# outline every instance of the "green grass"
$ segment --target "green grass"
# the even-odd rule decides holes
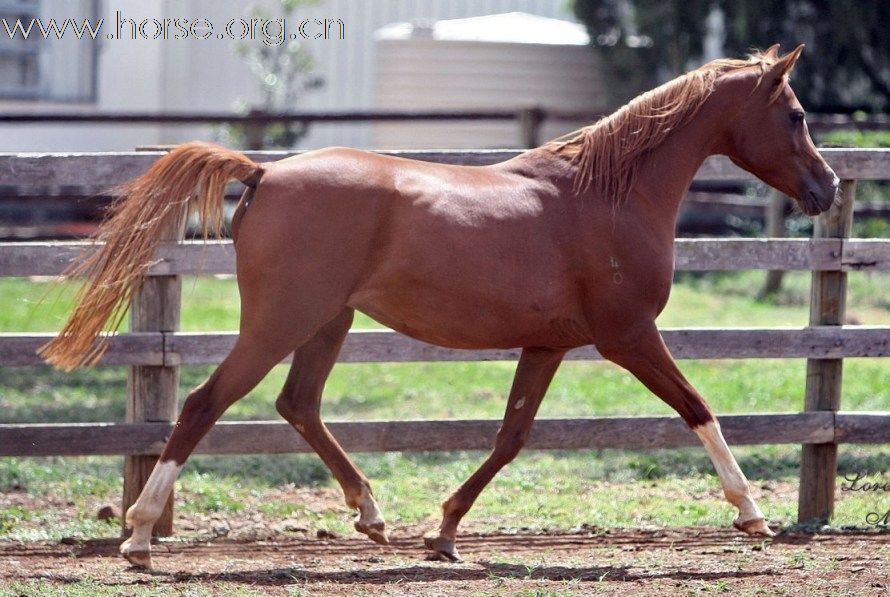
[[[733,513],[722,499],[710,464],[701,448],[640,453],[611,450],[566,452],[525,452],[497,477],[467,519],[479,529],[573,528],[583,524],[609,526],[729,524]],[[328,420],[500,418],[514,367],[513,363],[339,364],[327,384],[323,413]],[[296,517],[313,527],[351,534],[350,516],[344,507],[317,512],[276,496],[275,489],[290,483],[300,486],[331,486],[330,475],[315,455],[193,457],[179,485],[180,512],[237,519],[255,512],[277,519]],[[20,491],[72,503],[73,515],[62,517],[54,507],[30,512],[14,504],[0,506],[0,539],[115,536],[118,527],[93,520],[97,505],[117,498],[120,488],[121,458],[84,458],[8,458],[0,460],[0,492]],[[746,272],[726,274],[681,274],[660,323],[663,327],[806,325],[810,275],[801,272],[787,275],[782,293],[765,300],[756,298],[764,274]],[[3,370],[0,375],[0,422],[59,422],[123,420],[127,372],[122,368],[102,368],[68,374],[37,368]],[[444,454],[358,454],[355,459],[371,479],[389,521],[394,524],[434,524],[440,501],[476,468],[485,455],[474,451]],[[731,361],[683,361],[680,366],[719,413],[793,411],[802,409],[805,364],[802,360],[749,360]],[[566,362],[560,370],[540,411],[543,417],[673,413],[628,374],[606,363]],[[0,331],[46,332],[58,329],[69,310],[73,288],[63,288],[56,298],[39,303],[49,285],[19,279],[0,281],[4,307],[0,315]],[[238,294],[233,280],[209,278],[184,283],[183,329],[195,331],[237,329]],[[887,410],[889,363],[880,359],[845,360],[843,408],[850,410]],[[755,487],[772,480],[796,484],[799,449],[794,446],[758,446],[734,450]],[[850,275],[848,312],[863,324],[890,324],[889,275],[854,273]],[[273,404],[287,370],[279,366],[248,396],[225,414],[225,419],[277,419]],[[863,526],[866,512],[887,507],[886,496],[842,493],[835,524]],[[841,471],[886,471],[887,447],[841,447]],[[797,500],[787,492],[765,491],[760,505],[772,520],[791,523]],[[208,375],[210,367],[183,368],[181,395]],[[369,319],[359,316],[356,327],[377,327]]]
[[[810,274],[806,272],[790,272],[785,276],[782,290],[778,295],[763,299],[758,298],[758,291],[763,283],[764,273],[755,271],[710,273],[680,272],[666,308],[658,320],[662,327],[695,326],[807,325]],[[19,278],[0,280],[4,307],[0,312],[0,332],[50,332],[60,329],[70,311],[76,287],[74,283],[58,285],[46,281],[36,282]],[[236,330],[240,301],[235,282],[230,279],[206,278],[188,278],[183,284],[182,330],[190,331]],[[885,324],[890,322],[890,276],[886,273],[850,272],[848,286],[848,312],[863,324]],[[354,328],[380,328],[379,324],[359,313]]]
[[[734,516],[732,508],[723,500],[709,461],[701,449],[633,452],[615,450],[524,452],[496,478],[489,489],[483,493],[466,521],[475,530],[570,529],[585,525],[604,528],[616,527],[709,525],[726,526]],[[178,483],[179,512],[237,520],[259,513],[277,521],[295,517],[312,531],[323,528],[342,535],[351,534],[351,515],[343,505],[316,511],[281,497],[280,488],[290,483],[332,485],[326,475],[300,481],[305,469],[321,471],[315,455],[276,455],[270,456],[194,457]],[[12,487],[74,506],[75,516],[60,515],[54,507],[29,511],[16,506],[0,507],[0,538],[17,540],[58,539],[65,536],[114,537],[119,531],[118,526],[93,520],[97,505],[117,498],[120,485],[121,458],[88,458],[6,459],[0,469],[0,491],[10,491]],[[438,504],[480,464],[485,455],[479,451],[437,454],[392,454],[356,455],[356,462],[368,475],[391,526],[420,524],[432,528],[437,522]],[[795,483],[800,449],[794,446],[737,447],[734,451],[756,489],[773,482]],[[886,496],[877,492],[853,494],[840,492],[834,524],[864,527],[866,514],[887,509]],[[840,474],[863,470],[880,471],[886,462],[887,450],[842,446],[840,462]],[[792,525],[797,505],[791,486],[781,491],[764,490],[758,502],[771,521]]]

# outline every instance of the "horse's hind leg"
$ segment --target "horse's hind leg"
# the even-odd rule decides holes
[[[342,487],[347,506],[359,510],[359,516],[355,523],[355,528],[380,544],[388,544],[384,519],[372,494],[369,481],[351,460],[325,426],[320,417],[320,408],[323,386],[333,366],[353,319],[353,309],[346,308],[311,339],[294,352],[293,363],[284,387],[276,403],[279,412],[303,437],[322,459]]]
[[[261,270],[245,268],[244,276],[239,265],[239,287],[241,291],[241,332],[231,352],[207,380],[189,394],[166,446],[139,497],[126,514],[126,522],[133,530],[132,536],[121,545],[121,552],[133,565],[151,567],[150,547],[151,531],[166,502],[177,476],[197,444],[230,405],[244,396],[277,364],[290,352],[310,339],[337,311],[336,300],[298,301],[283,288],[274,285],[275,279],[265,279]]]
[[[729,449],[722,435],[719,424],[705,400],[685,378],[675,363],[653,322],[630,341],[596,345],[603,356],[627,369],[654,393],[677,411],[702,441],[717,472],[727,500],[739,509],[739,515],[733,525],[750,535],[774,535],[766,523],[763,515],[751,496],[748,482]]]
[[[502,425],[498,432],[493,450],[482,466],[442,504],[443,519],[438,532],[424,537],[425,545],[439,556],[452,561],[459,561],[459,556],[455,546],[456,532],[461,519],[469,510],[483,489],[503,467],[515,458],[528,438],[537,410],[556,371],[563,358],[564,351],[526,348],[522,352],[512,386]]]
[[[136,566],[151,567],[150,542],[152,527],[161,513],[176,479],[186,460],[200,440],[229,406],[250,391],[268,372],[275,364],[285,357],[292,347],[271,347],[263,342],[253,342],[242,335],[229,355],[206,381],[191,392],[185,401],[182,411],[161,455],[137,500],[126,513],[126,523],[132,530],[132,536],[121,545],[121,554]]]

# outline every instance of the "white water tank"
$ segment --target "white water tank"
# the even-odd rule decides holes
[[[597,54],[590,46],[585,28],[580,24],[523,13],[513,13],[431,22],[397,23],[385,26],[376,32],[375,104],[380,109],[433,110],[515,109],[528,106],[587,114],[601,113],[607,105]],[[519,123],[515,121],[454,121],[450,122],[377,123],[374,127],[374,148],[497,148],[520,147],[522,142]],[[567,122],[545,120],[538,137],[543,142],[590,123],[588,119]]]

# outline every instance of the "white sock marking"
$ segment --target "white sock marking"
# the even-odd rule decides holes
[[[710,457],[720,479],[727,500],[738,508],[740,513],[737,522],[741,523],[754,519],[762,519],[764,516],[751,497],[748,482],[729,449],[722,435],[719,425],[712,420],[702,425],[693,429],[701,440]]]
[[[176,480],[183,466],[177,464],[175,461],[158,462],[155,466],[136,502],[126,513],[127,524],[132,527],[132,536],[121,545],[121,551],[125,553],[129,552],[150,551],[150,545],[151,533],[154,523],[161,514]]]
[[[358,503],[359,513],[360,511],[359,523],[367,527],[378,523],[385,524],[385,521],[379,508],[373,496],[365,490]]]

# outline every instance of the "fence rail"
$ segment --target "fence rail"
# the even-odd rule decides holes
[[[165,113],[133,112],[109,112],[75,113],[68,111],[21,112],[0,114],[0,124],[220,124],[265,125],[280,123],[304,123],[408,122],[429,121],[517,121],[521,123],[527,120],[542,122],[548,120],[563,122],[594,121],[605,115],[601,113],[561,110],[536,106],[523,106],[510,109],[424,110],[359,110],[337,111],[295,111],[271,113],[257,110],[246,113],[171,112]],[[845,129],[868,130],[890,130],[890,119],[879,117],[857,119],[844,114],[819,114],[809,113],[807,119],[809,129],[815,131]]]
[[[675,243],[675,269],[682,271],[725,271],[755,269],[772,269],[826,271],[890,271],[890,244],[882,240],[864,239],[678,239]],[[90,243],[81,241],[57,242],[0,242],[0,276],[53,276],[61,274],[79,255],[95,249]],[[200,241],[187,241],[179,243],[166,243],[159,248],[156,262],[147,273],[151,276],[235,274],[234,250],[230,241],[212,241],[206,244]]]
[[[167,423],[81,423],[60,425],[0,425],[0,454],[13,456],[159,455],[173,427]],[[611,448],[636,450],[698,446],[701,442],[677,416],[638,416],[634,417],[543,418],[536,421],[527,448],[548,450],[601,449]],[[720,417],[722,430],[728,442],[734,445],[851,443],[864,444],[886,442],[886,415],[880,413],[810,412],[794,413],[727,415]],[[492,446],[500,424],[497,420],[407,420],[401,421],[332,422],[327,426],[346,450],[354,452],[417,451],[420,444],[425,451],[484,450]],[[260,421],[218,423],[197,446],[196,454],[224,454],[312,452],[310,448],[288,423]]]
[[[44,186],[55,185],[105,189],[124,182],[142,173],[164,153],[163,151],[133,151],[135,152],[0,153],[0,184],[15,184],[23,186]],[[841,179],[862,180],[886,180],[890,175],[890,149],[820,149],[821,154]],[[520,155],[521,150],[430,150],[384,150],[377,152],[386,155],[441,163],[470,165],[491,165]],[[713,156],[706,160],[695,176],[696,181],[727,181],[754,180],[754,176],[734,165],[727,157]],[[301,154],[305,151],[270,151],[246,151],[248,156],[257,161],[272,161]]]
[[[890,413],[840,413],[839,373],[843,357],[890,357],[890,326],[842,326],[847,271],[890,271],[890,240],[848,239],[856,179],[890,179],[890,150],[823,150],[821,152],[844,181],[845,200],[821,217],[815,239],[680,239],[675,246],[675,268],[690,271],[756,269],[813,271],[814,281],[813,313],[810,326],[771,328],[691,328],[663,330],[665,340],[676,357],[686,359],[762,358],[806,358],[813,375],[807,375],[807,406],[799,413],[729,415],[720,418],[728,441],[737,444],[794,443],[806,446],[799,516],[804,519],[829,517],[832,507],[838,443],[884,443],[890,441]],[[128,422],[50,425],[0,425],[0,456],[126,454],[125,502],[133,501],[167,435],[175,412],[176,378],[180,365],[218,363],[234,344],[234,332],[193,333],[178,331],[180,280],[182,275],[234,273],[234,255],[230,241],[203,243],[179,240],[163,244],[138,301],[130,332],[114,336],[102,364],[131,366]],[[529,447],[543,449],[618,448],[642,449],[698,445],[695,437],[677,417],[604,417],[581,419],[545,419],[536,421]],[[0,155],[0,183],[39,188],[51,185],[104,189],[144,172],[163,152]],[[331,431],[352,451],[488,449],[499,426],[499,421],[384,421],[361,423],[330,423]],[[519,350],[451,350],[426,344],[389,331],[350,331],[339,361],[345,362],[485,361],[517,359]],[[267,422],[219,423],[199,446],[198,453],[259,453],[308,451],[308,447],[287,424]],[[0,243],[0,276],[58,276],[80,253],[94,249],[88,242]],[[49,334],[0,334],[0,367],[39,366],[34,350],[51,336]],[[495,163],[515,156],[518,151],[428,151],[385,151],[390,155],[448,163],[478,165]],[[722,158],[708,159],[695,178],[701,181],[748,180],[750,176]],[[174,306],[175,311],[153,321],[145,318],[155,301]],[[568,359],[593,360],[602,358],[593,346],[570,351]],[[274,160],[294,154],[288,152],[252,152],[254,160]],[[158,531],[171,532],[170,509]]]
[[[816,359],[834,359],[856,357],[890,357],[890,326],[861,326],[831,326],[744,328],[663,328],[662,334],[673,355],[679,359],[805,358]],[[103,365],[128,365],[171,366],[219,363],[233,347],[238,334],[234,332],[130,332],[114,336],[102,361]],[[353,330],[348,335],[339,358],[342,363],[506,361],[518,359],[520,351],[515,349],[476,350],[443,348],[421,342],[391,331]],[[37,348],[52,338],[52,334],[30,334],[0,333],[0,367],[40,366],[42,362],[35,352]],[[565,360],[602,360],[601,355],[592,345],[568,351]]]

